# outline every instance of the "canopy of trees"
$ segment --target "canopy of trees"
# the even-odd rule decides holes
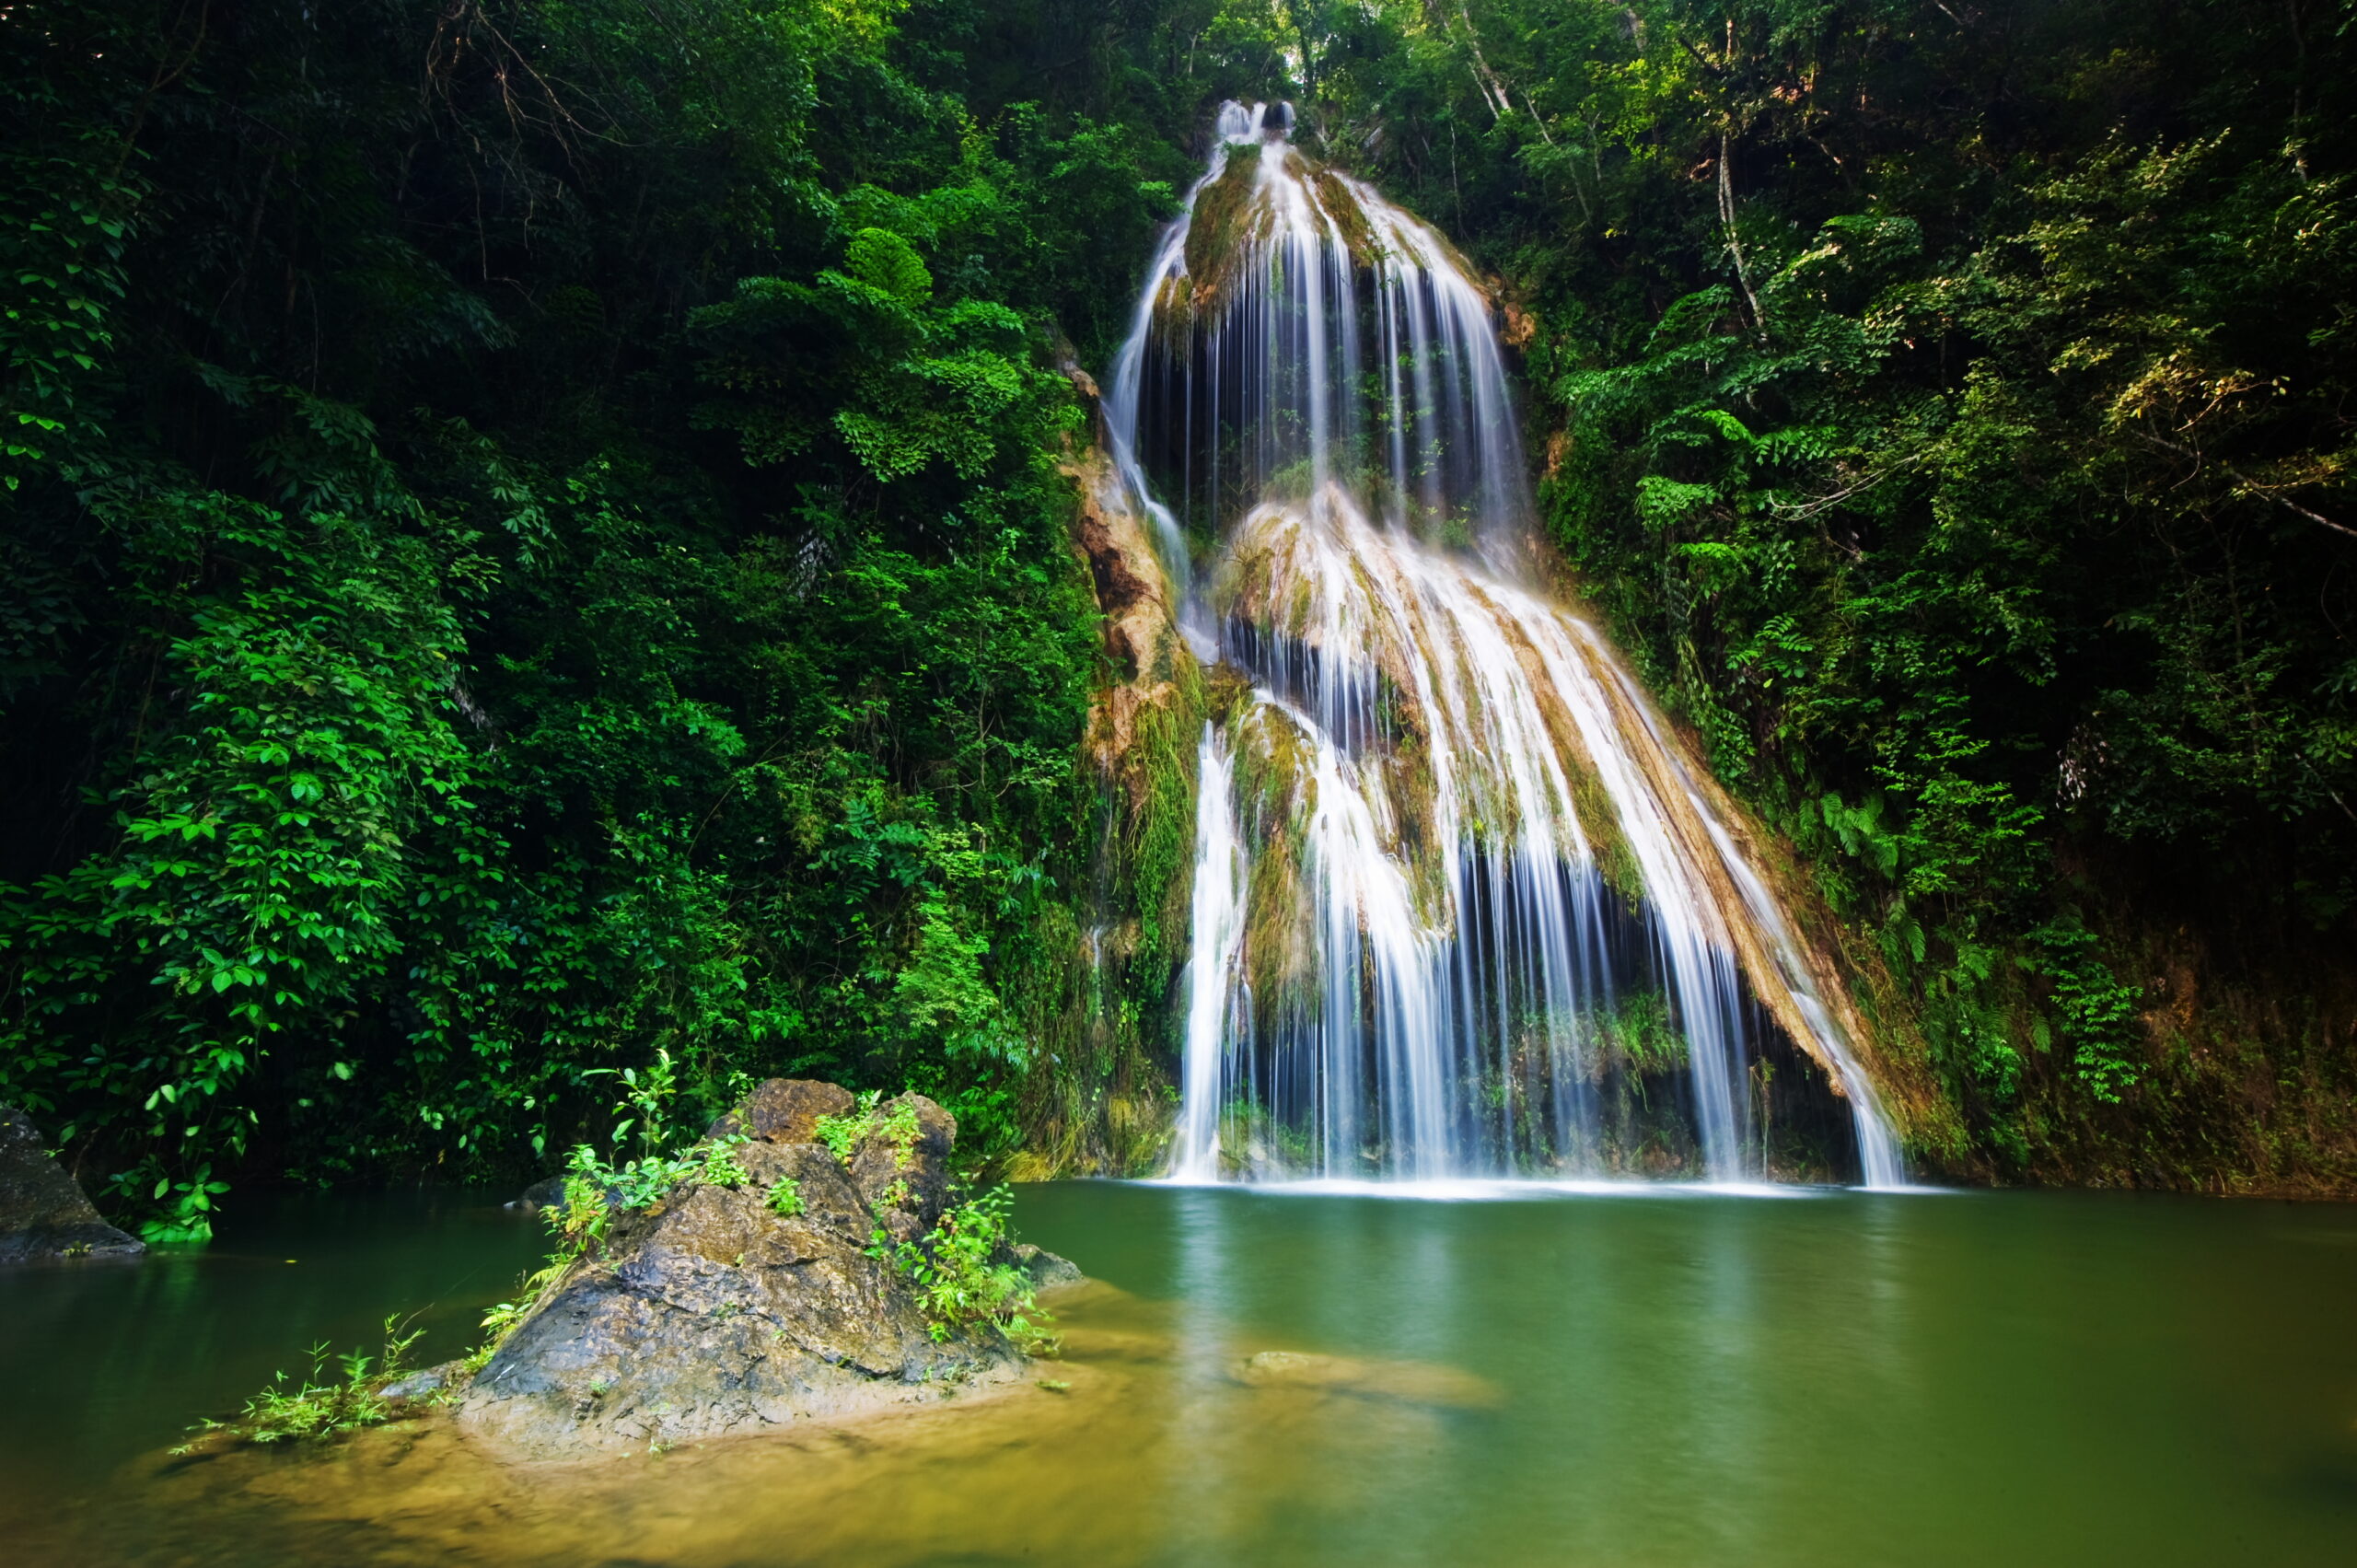
[[[1983,1170],[2163,1181],[2357,1181],[2349,949],[2357,899],[2356,7],[2332,0],[18,0],[0,11],[0,1092],[34,1109],[105,1202],[193,1230],[221,1179],[513,1176],[603,1116],[606,1074],[668,1063],[685,1094],[718,1105],[743,1076],[790,1071],[935,1093],[987,1152],[1018,1143],[1024,1086],[1059,1062],[1101,807],[1078,748],[1100,660],[1061,461],[1088,433],[1066,366],[1101,366],[1222,97],[1294,99],[1303,139],[1439,221],[1492,273],[1527,375],[1546,524],[1582,583],[1744,794],[1806,853],[1890,1028],[1918,1038],[1958,1113],[1936,1155]]]

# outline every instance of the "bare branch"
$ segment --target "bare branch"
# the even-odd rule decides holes
[[[2353,538],[2357,538],[2357,529],[2331,519],[2294,502],[2281,494],[2271,494],[2269,497],[2297,515]]]
[[[2257,482],[2230,468],[2226,471],[2242,486],[2247,494],[2270,500],[2299,516],[2338,532],[2357,539],[2357,529],[2327,517],[2292,500],[2279,490]]]

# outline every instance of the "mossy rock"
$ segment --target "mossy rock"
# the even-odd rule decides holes
[[[603,1249],[573,1262],[470,1382],[458,1407],[460,1428],[508,1458],[555,1459],[769,1432],[808,1420],[850,1416],[1021,1377],[1026,1357],[988,1321],[945,1328],[928,1318],[911,1277],[873,1249],[877,1233],[900,1241],[923,1237],[943,1215],[956,1121],[928,1098],[909,1094],[880,1107],[846,1163],[811,1137],[825,1105],[849,1106],[852,1097],[833,1085],[771,1080],[724,1121],[748,1138],[733,1153],[747,1179],[735,1187],[691,1179],[650,1208],[619,1217]],[[765,1195],[783,1178],[798,1186],[799,1212],[779,1214]]]

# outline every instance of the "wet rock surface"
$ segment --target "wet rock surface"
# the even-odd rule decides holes
[[[421,1400],[466,1382],[467,1376],[463,1360],[452,1360],[403,1375],[384,1386],[378,1392],[382,1398],[393,1400]]]
[[[1033,1244],[1016,1242],[1009,1249],[1012,1261],[1028,1276],[1035,1291],[1082,1283],[1086,1277],[1074,1263]]]
[[[129,1259],[145,1252],[145,1243],[104,1222],[79,1187],[48,1153],[31,1122],[19,1109],[0,1108],[0,1264],[75,1257]]]
[[[714,1120],[706,1134],[713,1137],[740,1135],[782,1144],[814,1142],[819,1120],[848,1115],[857,1107],[854,1096],[840,1086],[824,1081],[770,1079],[756,1086],[740,1106]],[[954,1138],[954,1120],[949,1130]]]
[[[565,1178],[562,1174],[545,1178],[531,1184],[519,1196],[503,1206],[511,1209],[520,1209],[528,1212],[560,1206],[563,1201]]]
[[[957,1127],[951,1115],[925,1096],[910,1094],[892,1103],[901,1118],[891,1132],[866,1138],[853,1154],[847,1175],[854,1192],[894,1242],[915,1242],[933,1229],[947,1203],[949,1179],[946,1164]]]
[[[576,1260],[476,1376],[458,1408],[460,1429],[511,1458],[560,1458],[777,1430],[811,1418],[839,1418],[1021,1377],[1026,1359],[996,1329],[981,1324],[936,1340],[906,1275],[869,1251],[879,1230],[898,1240],[920,1239],[938,1221],[948,1195],[955,1119],[930,1099],[911,1094],[882,1107],[846,1163],[813,1139],[818,1118],[853,1109],[852,1097],[832,1085],[771,1080],[713,1129],[748,1138],[734,1153],[748,1179],[740,1187],[686,1181],[650,1210],[615,1215],[603,1254]],[[783,1177],[798,1185],[800,1213],[778,1214],[765,1196]]]

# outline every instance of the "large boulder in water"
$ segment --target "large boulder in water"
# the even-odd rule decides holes
[[[956,1121],[931,1099],[911,1094],[876,1108],[846,1163],[814,1140],[818,1118],[853,1110],[852,1097],[834,1086],[771,1080],[713,1130],[747,1138],[734,1152],[748,1179],[728,1187],[690,1179],[649,1209],[615,1214],[603,1251],[574,1262],[483,1366],[459,1405],[460,1428],[516,1458],[553,1458],[763,1432],[806,1419],[843,1417],[1020,1376],[1025,1357],[987,1322],[935,1336],[909,1279],[876,1248],[878,1231],[894,1239],[923,1237],[941,1217]],[[766,1196],[783,1177],[798,1184],[800,1213],[779,1214]]]
[[[135,1257],[146,1250],[144,1243],[103,1221],[74,1179],[51,1157],[28,1118],[18,1109],[0,1109],[0,1263],[29,1261],[65,1257]]]

